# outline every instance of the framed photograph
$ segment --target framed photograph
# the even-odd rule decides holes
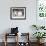
[[[11,7],[10,10],[10,19],[15,20],[21,20],[26,19],[26,7]]]

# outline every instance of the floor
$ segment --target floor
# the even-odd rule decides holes
[[[37,43],[32,43],[34,42],[30,43],[31,45],[29,46],[37,46]],[[15,43],[8,43],[8,46],[15,46]],[[3,41],[2,44],[0,41],[0,46],[4,46],[4,45]],[[45,44],[40,46],[46,46],[46,43],[43,43]],[[23,46],[22,44],[21,46]],[[24,46],[25,46],[25,45],[24,44]]]

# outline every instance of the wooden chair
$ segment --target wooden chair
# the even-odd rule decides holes
[[[14,46],[18,46],[18,34],[19,33],[15,34],[5,33],[5,42],[4,40],[5,46],[9,45],[8,44],[7,40],[8,36],[7,38],[8,35],[10,39],[10,36],[17,36],[17,38],[16,37],[15,40],[17,39],[16,43],[16,45]]]
[[[21,33],[22,40],[25,39],[27,40],[23,42],[22,41],[18,44],[21,46],[30,46],[29,37],[29,33]],[[21,39],[20,38],[20,40],[21,40]]]

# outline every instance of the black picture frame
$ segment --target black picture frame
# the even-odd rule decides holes
[[[26,7],[11,7],[10,10],[10,19],[13,20],[25,20],[26,18]]]

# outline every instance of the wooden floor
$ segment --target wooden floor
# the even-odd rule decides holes
[[[8,42],[8,46],[15,46],[15,43],[11,43],[13,42],[9,43]],[[32,43],[34,42],[30,43],[30,46],[37,46],[37,43]],[[0,46],[4,46],[4,45],[3,41],[2,44],[0,41]],[[44,45],[41,46],[46,46],[46,44],[45,42]]]

